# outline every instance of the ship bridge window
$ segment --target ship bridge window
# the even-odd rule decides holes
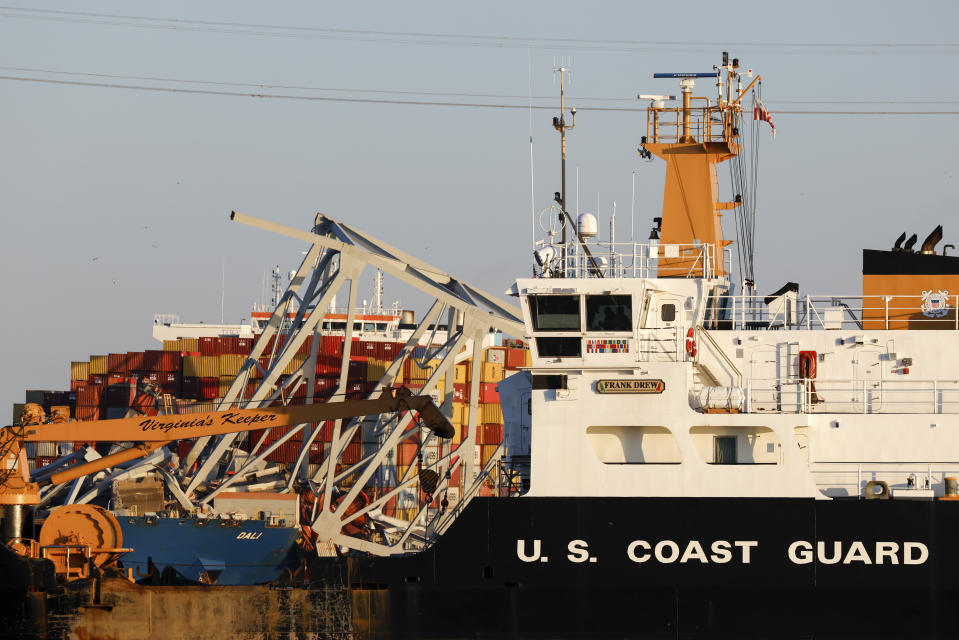
[[[632,301],[630,295],[586,295],[586,308],[587,330],[608,332],[617,331],[632,331]]]
[[[364,323],[363,326],[363,330],[366,331],[374,331],[375,329],[375,323]]]
[[[376,331],[378,331],[383,332],[387,330],[387,324],[385,323],[376,323]]]
[[[534,331],[580,331],[580,297],[573,295],[537,295],[528,297],[528,301]]]
[[[589,426],[586,431],[588,440],[595,456],[604,464],[678,464],[682,462],[681,453],[673,435],[667,428],[660,426]]]
[[[539,357],[581,357],[581,339],[578,337],[537,337],[536,340],[537,353]]]

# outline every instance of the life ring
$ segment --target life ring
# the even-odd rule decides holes
[[[685,344],[686,352],[689,357],[695,357],[697,353],[697,347],[696,342],[694,338],[694,333],[692,328],[689,328],[687,331]]]

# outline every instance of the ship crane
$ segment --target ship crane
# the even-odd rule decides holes
[[[385,413],[416,412],[422,425],[441,438],[453,438],[454,427],[427,396],[414,395],[405,387],[385,389],[379,397],[363,400],[245,409],[234,409],[188,414],[136,417],[93,421],[25,424],[0,428],[0,459],[4,460],[0,478],[0,507],[3,511],[2,542],[26,557],[52,559],[58,573],[69,578],[88,577],[92,568],[107,565],[128,550],[123,547],[120,525],[112,514],[101,507],[87,504],[67,505],[58,509],[46,520],[37,537],[33,539],[33,510],[40,501],[40,487],[70,481],[144,456],[174,441],[331,420],[338,420]],[[25,446],[27,442],[89,440],[109,442],[134,442],[133,446],[96,460],[69,467],[33,482],[28,471]],[[338,522],[343,513],[357,510],[352,503],[340,500],[332,511],[323,510],[324,522]]]

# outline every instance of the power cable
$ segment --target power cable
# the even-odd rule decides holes
[[[385,31],[246,23],[130,15],[0,6],[0,17],[138,28],[221,33],[239,35],[342,40],[365,42],[422,45],[494,47],[499,48],[561,48],[566,50],[656,52],[665,47],[680,47],[689,52],[710,52],[719,47],[735,46],[757,52],[769,47],[769,53],[789,55],[959,55],[959,43],[806,43],[678,41],[592,39],[552,37]],[[696,51],[690,47],[710,47]]]

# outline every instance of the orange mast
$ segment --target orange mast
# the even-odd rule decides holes
[[[670,96],[639,96],[653,99],[647,111],[647,135],[643,137],[641,153],[649,152],[663,159],[667,162],[660,238],[659,277],[719,277],[727,275],[722,251],[733,241],[724,240],[721,225],[721,214],[742,204],[740,196],[733,202],[719,202],[716,164],[737,156],[741,152],[739,127],[742,109],[740,101],[759,77],[744,90],[732,92],[729,83],[738,76],[738,59],[728,63],[728,57],[724,52],[724,65],[712,73],[682,73],[654,74],[654,78],[681,78],[682,107],[665,107],[664,100]],[[706,97],[693,97],[694,78],[716,77],[719,97],[715,105]],[[726,77],[726,96],[723,95],[723,70]]]

